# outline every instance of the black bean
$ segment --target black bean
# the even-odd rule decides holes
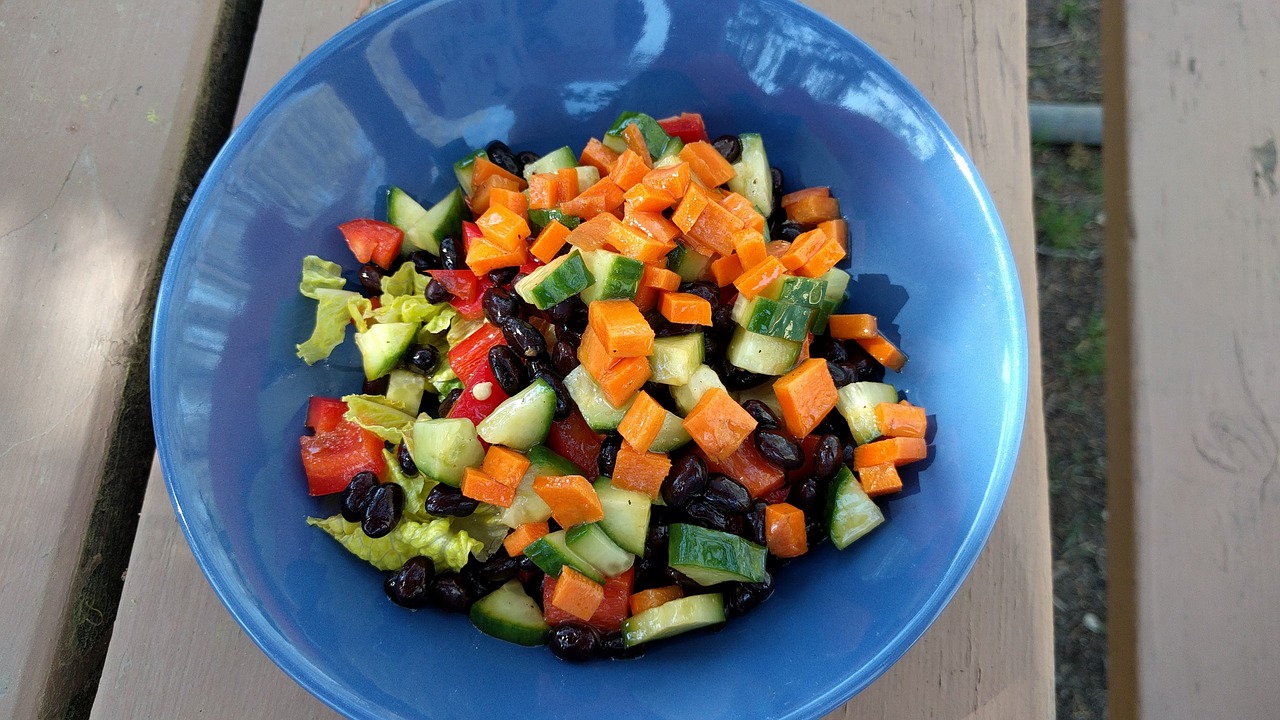
[[[678,585],[684,590],[687,595],[699,594],[705,592],[705,588],[700,584],[690,578],[672,567],[669,566],[664,569],[664,573],[668,581],[666,584],[674,584]]]
[[[877,361],[859,345],[855,342],[848,342],[846,348],[848,357],[846,361],[847,365],[855,377],[855,381],[865,381],[880,382],[884,379],[885,367]]]
[[[409,478],[418,475],[418,469],[406,443],[402,442],[396,447],[396,459],[402,473]]]
[[[557,327],[557,331],[562,326],[566,326],[572,319],[574,311],[574,304],[572,299],[567,299],[546,309],[546,316],[549,321]]]
[[[778,229],[777,235],[771,237],[778,240],[794,241],[800,235],[814,228],[804,224],[788,220],[782,223]]]
[[[677,460],[661,486],[661,494],[664,500],[669,506],[683,508],[706,488],[708,478],[706,463],[697,455],[687,455]]]
[[[520,317],[520,303],[517,297],[505,288],[497,287],[490,287],[485,290],[481,298],[481,305],[486,318],[495,325],[500,325],[509,317]]]
[[[562,340],[567,343],[576,350],[581,345],[582,334],[566,328],[562,326],[556,328],[558,339]]]
[[[558,339],[551,351],[551,360],[557,372],[562,376],[566,376],[580,364],[575,347],[571,345],[563,339]]]
[[[734,583],[726,595],[725,600],[725,609],[727,617],[741,616],[757,606],[773,594],[775,585],[772,575],[766,573],[765,580],[755,583]]]
[[[799,445],[775,429],[757,428],[754,433],[754,442],[761,455],[770,462],[785,470],[794,470],[803,465],[804,459],[803,452]]]
[[[793,483],[788,494],[787,502],[804,511],[806,518],[810,520],[817,519],[822,513],[825,508],[826,490],[826,483],[820,480],[815,476],[808,476],[797,482]]]
[[[670,584],[664,572],[668,561],[665,549],[660,556],[647,556],[638,558],[634,564],[635,571],[633,585],[633,591],[661,587]]]
[[[765,515],[768,504],[762,500],[755,500],[746,515],[747,527],[750,528],[746,538],[760,545],[766,545],[766,528]]]
[[[526,365],[528,369],[528,373],[531,378],[536,378],[544,375],[556,373],[554,367],[547,355],[527,359]]]
[[[684,509],[694,523],[704,527],[725,532],[733,532],[733,526],[730,521],[730,516],[703,498],[695,498],[688,502]]]
[[[442,268],[440,258],[436,255],[424,250],[417,250],[409,254],[409,259],[414,265],[416,271],[420,274],[427,274],[429,270]]]
[[[616,433],[609,433],[603,440],[597,460],[597,470],[601,476],[612,477],[614,471],[617,455],[622,443],[622,439],[620,435]]]
[[[845,465],[849,464],[853,462],[855,445],[851,442],[845,442],[842,447],[842,460]]]
[[[463,495],[459,489],[440,483],[435,486],[429,491],[424,503],[424,511],[437,517],[465,517],[471,515],[478,506],[478,501]]]
[[[516,158],[523,167],[535,162],[541,158],[540,154],[536,152],[528,150],[524,150],[516,153]]]
[[[820,520],[811,520],[806,523],[806,530],[807,542],[809,549],[816,547],[828,539],[829,535],[827,528],[824,522]]]
[[[728,305],[723,305],[714,309],[712,315],[713,327],[713,334],[726,339],[731,335],[736,325],[733,319],[732,312],[732,308]]]
[[[642,656],[645,652],[645,643],[629,647],[625,645],[621,632],[614,632],[601,637],[600,654],[613,659],[629,659]]]
[[[730,163],[736,162],[740,159],[742,151],[742,145],[740,139],[735,135],[722,135],[710,141],[714,148]]]
[[[515,317],[508,317],[499,325],[507,342],[517,353],[525,358],[532,358],[545,354],[547,350],[546,341],[542,334],[529,323]]]
[[[342,492],[340,498],[340,507],[342,516],[350,522],[358,522],[362,520],[372,491],[378,486],[379,480],[373,472],[363,471],[354,475],[348,485]]]
[[[557,421],[566,419],[571,414],[573,409],[572,398],[560,377],[553,370],[547,369],[538,372],[534,377],[542,380],[549,384],[556,395],[556,404],[553,419]]]
[[[389,375],[385,375],[373,380],[367,380],[362,383],[362,393],[368,395],[385,395],[389,386]]]
[[[428,594],[433,604],[446,611],[453,612],[466,612],[479,594],[476,588],[472,587],[458,575],[452,574],[437,575],[428,588]]]
[[[381,280],[385,273],[381,267],[372,262],[367,262],[360,266],[357,273],[358,278],[362,287],[373,293],[382,293]]]
[[[518,159],[509,147],[504,143],[495,139],[487,145],[485,150],[489,160],[508,172],[518,176],[522,175],[523,169]]]
[[[679,414],[677,406],[670,392],[670,386],[649,381],[645,384],[643,389],[651,398],[665,409],[674,413]]]
[[[519,271],[519,267],[512,266],[495,269],[491,271],[487,274],[488,279],[496,286],[504,286],[512,282],[514,278]]]
[[[414,609],[423,607],[430,600],[429,589],[435,574],[434,565],[430,559],[422,556],[416,556],[406,561],[399,570],[388,575],[384,583],[384,589],[388,597],[395,603],[404,607]]]
[[[842,387],[851,383],[854,381],[851,373],[847,370],[845,365],[836,363],[829,360],[826,361],[827,368],[836,387]]]
[[[843,453],[839,437],[833,434],[824,434],[819,437],[813,451],[813,464],[815,476],[824,481],[830,481],[838,473],[841,463]]]
[[[651,316],[647,316],[651,327],[653,329],[655,338],[668,337],[693,333],[701,331],[701,326],[679,323],[673,323],[667,320],[658,313],[654,312]]]
[[[529,383],[524,364],[510,347],[503,345],[496,345],[488,350],[488,361],[498,385],[508,396],[513,395],[524,389]]]
[[[707,485],[703,495],[706,501],[726,515],[740,515],[750,510],[751,498],[747,490],[740,484],[727,476],[720,474],[714,474],[709,477]]]
[[[707,300],[714,308],[720,305],[720,294],[718,288],[707,282],[697,281],[699,282],[686,282],[681,284],[678,289],[678,292],[692,294]]]
[[[369,538],[380,538],[390,533],[401,520],[405,495],[402,487],[395,483],[382,483],[370,493],[361,525],[363,531]]]
[[[406,354],[409,364],[424,374],[431,374],[434,370],[440,359],[440,353],[437,347],[429,345],[411,347]]]
[[[522,555],[518,557],[511,557],[504,549],[499,548],[497,552],[487,560],[478,564],[472,563],[466,567],[471,570],[471,576],[482,587],[488,589],[496,588],[511,579],[515,577],[520,568]]]
[[[427,301],[434,304],[444,303],[448,301],[452,298],[452,294],[437,280],[433,278],[427,284],[424,291],[424,295]]]
[[[542,609],[543,601],[542,603],[543,595],[542,587],[545,578],[545,574],[535,566],[534,571],[527,571],[526,574],[517,576],[521,578],[521,584],[526,594]]]
[[[773,379],[768,376],[758,374],[739,368],[725,360],[720,375],[722,381],[727,389],[731,391],[747,390],[758,386],[767,381]]]
[[[646,556],[652,555],[657,556],[665,556],[669,545],[670,533],[670,524],[655,524],[650,526],[646,534],[645,549]]]
[[[783,173],[779,168],[771,166],[770,172],[772,188],[772,192],[775,198],[780,198],[782,194],[785,179]]]
[[[811,357],[823,358],[836,363],[844,362],[849,358],[843,343],[833,339],[826,335],[816,335],[813,340],[810,346],[810,353]]]
[[[439,417],[447,417],[462,393],[462,388],[454,388],[448,392],[440,402],[438,411]]]
[[[741,404],[743,408],[757,421],[757,428],[775,429],[781,426],[781,421],[771,407],[762,401],[757,399],[751,399]]]
[[[568,324],[569,329],[579,333],[583,333],[588,325],[589,319],[589,312],[586,304],[579,298],[575,296],[572,300],[574,303],[573,314]]]
[[[548,637],[548,645],[553,655],[563,660],[574,662],[581,662],[594,658],[600,649],[600,638],[597,632],[589,626],[576,623],[565,623],[553,628]]]
[[[444,236],[440,242],[440,260],[444,270],[462,270],[467,269],[465,262],[465,249],[462,242],[459,239],[452,236]]]

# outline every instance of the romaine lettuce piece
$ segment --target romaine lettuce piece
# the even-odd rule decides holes
[[[407,413],[395,403],[383,396],[373,395],[349,395],[342,398],[347,404],[347,410],[344,414],[344,418],[375,434],[383,440],[394,444],[401,442],[403,435],[412,428],[415,417]]]
[[[302,276],[299,288],[302,295],[312,299],[319,299],[315,291],[322,288],[340,290],[344,288],[345,282],[341,275],[342,269],[340,265],[313,255],[309,255],[303,258]]]
[[[351,320],[348,310],[348,300],[360,297],[356,292],[324,288],[316,288],[315,293],[318,300],[315,325],[312,335],[304,342],[296,346],[298,356],[310,365],[328,357],[334,349],[344,341],[346,328]]]
[[[437,518],[425,523],[404,518],[389,534],[380,538],[369,538],[362,530],[360,524],[347,521],[340,514],[327,518],[307,518],[308,524],[322,529],[352,553],[383,571],[398,570],[408,559],[420,555],[431,559],[438,571],[460,571],[471,555],[484,549],[486,543],[474,538],[465,530],[453,529],[454,518]]]
[[[389,304],[395,296],[410,296],[421,293],[416,278],[425,277],[416,272],[415,266],[410,262],[405,262],[394,274],[382,277],[380,282],[382,290],[381,300],[384,305]],[[425,290],[425,281],[422,286]]]

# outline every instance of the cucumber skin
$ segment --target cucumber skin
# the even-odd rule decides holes
[[[541,310],[549,308],[581,292],[591,286],[596,280],[587,267],[581,254],[575,249],[567,255],[559,257],[517,282],[515,286],[516,293],[524,300]]]
[[[719,592],[678,598],[623,620],[622,628],[624,647],[631,647],[655,640],[663,639],[701,628],[725,622],[723,597]]]
[[[477,425],[477,434],[489,444],[501,444],[524,452],[544,441],[549,433],[554,413],[556,398],[554,389],[543,379],[539,378],[515,395],[505,400]],[[533,416],[534,411],[541,411],[538,417]],[[506,417],[513,412],[518,413],[513,417]],[[533,423],[539,427],[533,428]]]
[[[725,580],[759,582],[765,579],[767,552],[765,548],[736,535],[693,525],[677,523],[671,525],[668,552],[668,564],[702,585],[712,585]],[[711,581],[705,583],[699,576]]]
[[[859,482],[846,465],[842,467],[829,488],[826,516],[829,537],[838,549],[843,550],[876,527],[883,523],[885,519],[882,512],[872,499],[863,491]],[[856,512],[863,516],[858,524],[849,524],[850,516]],[[846,513],[844,518],[837,517],[840,512]]]
[[[598,524],[607,536],[622,549],[638,556],[643,556],[651,515],[652,502],[647,496],[631,491],[614,488],[609,478],[601,477],[593,483],[604,510],[605,518]],[[638,527],[641,523],[630,523],[620,515],[632,512],[627,506],[634,504],[642,509],[635,512],[644,516],[643,528]]]
[[[472,623],[485,634],[516,644],[531,647],[544,644],[550,629],[534,601],[524,591],[517,581],[511,580],[496,590],[473,603],[468,615]],[[528,616],[524,618],[509,618],[512,610]]]

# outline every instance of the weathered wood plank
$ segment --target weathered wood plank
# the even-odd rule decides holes
[[[1280,705],[1280,560],[1280,368],[1275,359],[1280,346],[1280,197],[1276,176],[1280,59],[1280,14],[1269,0],[1248,0],[1217,6],[1182,1],[1127,0],[1104,5],[1106,123],[1107,255],[1110,619],[1112,717],[1117,719],[1274,718]]]
[[[936,626],[904,660],[835,717],[1038,718],[1052,717],[1052,655],[1047,501],[1040,401],[1028,139],[1025,106],[1024,8],[1021,3],[1002,0],[977,9],[966,3],[914,0],[906,5],[885,1],[854,8],[834,0],[814,0],[810,3],[854,29],[898,64],[938,106],[974,156],[995,197],[1011,237],[1027,291],[1034,361],[1028,427],[1021,463],[1002,518],[973,576]],[[144,510],[117,631],[94,715],[106,719],[143,708],[158,716],[240,717],[261,714],[256,703],[271,700],[271,717],[332,717],[320,703],[297,690],[234,626],[196,569],[162,493],[152,487]],[[264,6],[259,36],[273,38],[266,52],[255,50],[244,89],[241,113],[298,59],[297,46],[304,52],[355,14],[356,0],[281,0]],[[156,622],[180,609],[185,616],[183,623]],[[189,592],[149,594],[169,585],[194,589]],[[270,698],[283,692],[290,700],[276,705]]]
[[[60,643],[71,643],[78,654],[90,654],[92,641],[68,631],[92,625],[100,609],[73,602],[109,548],[85,546],[93,505],[104,482],[129,483],[111,445],[121,437],[117,423],[134,409],[144,425],[130,440],[141,444],[143,472],[130,481],[140,489],[147,454],[145,392],[137,409],[123,395],[127,374],[146,372],[136,352],[155,271],[208,68],[224,0],[138,0],[128,3],[60,3],[43,0],[9,0],[0,15],[0,108],[0,178],[0,264],[8,276],[2,292],[0,409],[0,602],[6,620],[0,627],[0,717],[60,716],[86,672],[74,654],[59,651]]]

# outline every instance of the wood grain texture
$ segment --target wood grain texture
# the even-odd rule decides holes
[[[1054,714],[1047,497],[1038,356],[1028,127],[1026,122],[1024,6],[1012,0],[972,3],[880,0],[853,7],[837,0],[812,0],[810,4],[852,28],[904,70],[939,108],[972,153],[997,202],[1013,244],[1027,296],[1033,363],[1027,431],[1017,475],[991,542],[970,579],[936,625],[889,673],[833,717],[972,718],[1049,718]],[[330,711],[300,691],[236,628],[199,573],[183,541],[163,492],[150,488],[128,582],[94,717],[115,718],[141,707],[156,717],[240,718],[249,715],[288,718],[334,717]],[[246,81],[241,114],[307,50],[356,14],[357,0],[267,0],[258,33],[273,40],[263,52],[255,49]],[[255,700],[269,701],[276,693],[290,698],[264,714],[256,710]],[[190,622],[155,622],[178,612],[188,615]],[[156,594],[147,589],[171,586],[196,589]]]
[[[1280,565],[1280,376],[1280,195],[1276,174],[1280,108],[1279,9],[1268,0],[1245,0],[1215,7],[1183,0],[1125,0],[1112,7],[1107,28],[1107,270],[1109,446],[1112,666],[1113,718],[1229,718],[1247,720],[1276,717],[1280,703]]]
[[[93,610],[68,606],[82,579],[91,569],[80,564],[93,550],[83,547],[92,506],[102,480],[114,422],[121,410],[124,378],[168,220],[221,0],[139,0],[129,3],[60,3],[43,0],[8,0],[0,13],[0,104],[0,178],[0,264],[8,278],[0,292],[0,331],[6,339],[0,346],[0,431],[0,601],[5,621],[0,626],[0,717],[30,717],[56,710],[60,701],[44,699],[57,647],[73,614]]]

